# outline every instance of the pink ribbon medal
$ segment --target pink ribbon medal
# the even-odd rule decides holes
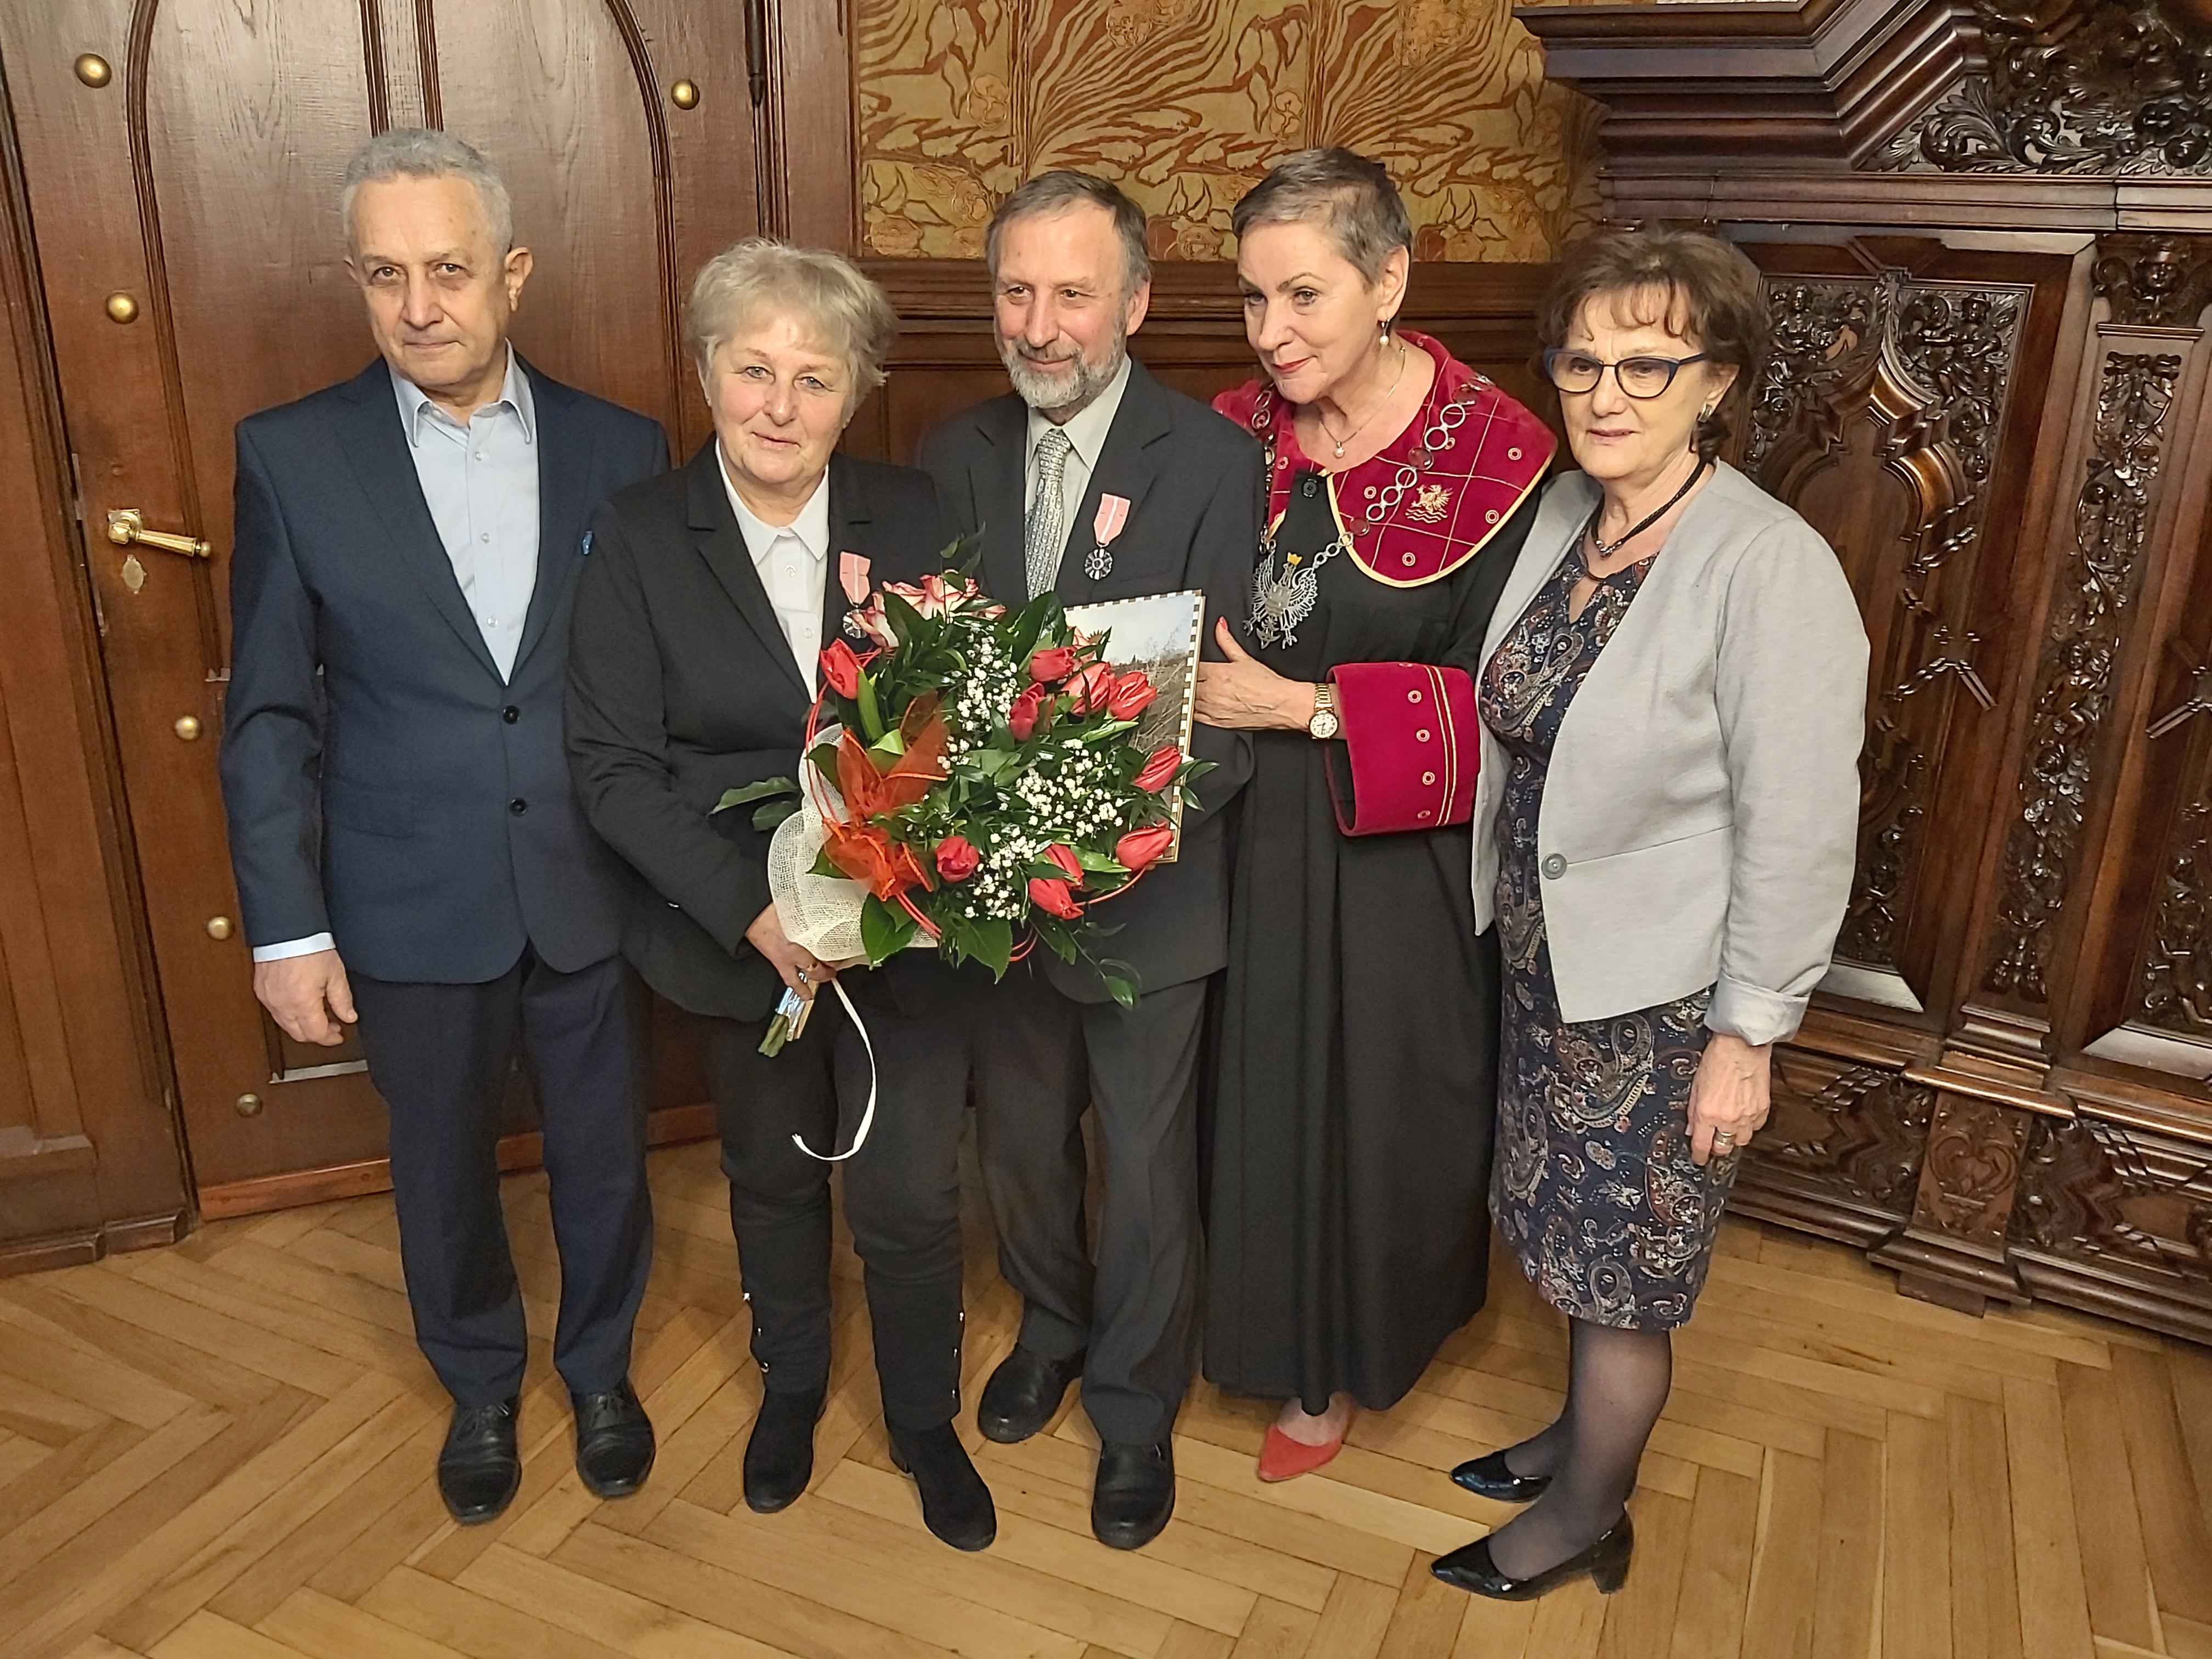
[[[1103,580],[1112,573],[1114,562],[1110,544],[1125,526],[1131,507],[1128,498],[1111,494],[1102,494],[1093,524],[1094,538],[1097,544],[1087,557],[1084,567],[1086,575],[1094,581]]]
[[[845,632],[855,640],[864,639],[866,635],[858,620],[858,610],[866,603],[870,590],[869,580],[871,562],[867,557],[850,551],[842,551],[839,556],[839,582],[850,606],[843,624]]]

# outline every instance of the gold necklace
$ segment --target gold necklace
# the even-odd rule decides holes
[[[1345,455],[1346,448],[1391,400],[1402,380],[1406,360],[1406,349],[1401,339],[1397,342],[1398,372],[1385,396],[1362,422],[1341,439],[1337,439],[1330,431],[1316,402],[1315,409],[1316,421],[1333,444],[1334,458],[1340,459]]]

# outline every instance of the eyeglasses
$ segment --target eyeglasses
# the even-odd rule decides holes
[[[1542,352],[1541,362],[1547,377],[1559,392],[1574,396],[1595,392],[1607,369],[1612,369],[1621,392],[1634,399],[1650,399],[1665,393],[1681,368],[1707,360],[1704,352],[1678,360],[1653,356],[1635,356],[1611,363],[1586,352],[1553,347]]]

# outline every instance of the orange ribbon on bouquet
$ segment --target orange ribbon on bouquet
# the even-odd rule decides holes
[[[842,821],[824,812],[825,849],[831,862],[848,878],[864,884],[880,902],[897,902],[933,935],[937,930],[904,895],[912,888],[927,886],[927,878],[912,848],[896,842],[875,820],[921,800],[932,785],[949,776],[945,763],[947,734],[937,696],[919,697],[908,707],[900,726],[905,751],[883,771],[856,735],[848,730],[840,735],[836,763],[838,787],[849,817]]]

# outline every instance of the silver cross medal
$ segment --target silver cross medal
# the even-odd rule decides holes
[[[1096,544],[1085,559],[1084,568],[1086,576],[1094,582],[1103,580],[1113,570],[1115,562],[1110,546],[1127,522],[1131,506],[1127,497],[1102,493],[1093,525]]]

